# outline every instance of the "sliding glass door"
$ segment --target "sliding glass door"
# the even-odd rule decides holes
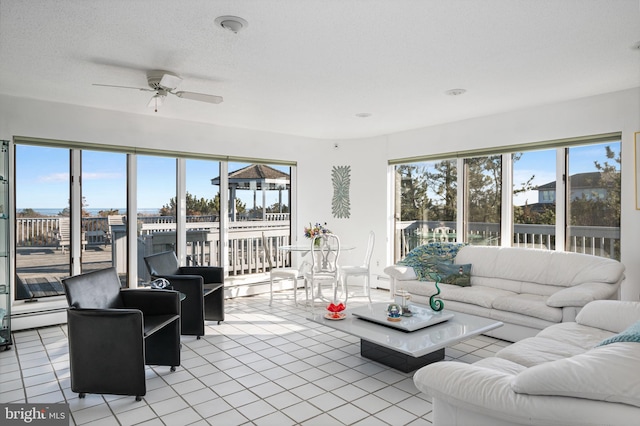
[[[25,300],[64,294],[61,279],[71,274],[71,270],[70,187],[70,149],[23,145],[15,145],[15,187],[16,221],[15,240],[16,300]]]

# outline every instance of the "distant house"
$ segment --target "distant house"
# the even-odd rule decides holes
[[[604,199],[607,195],[607,189],[601,183],[601,172],[588,172],[586,173],[580,173],[570,176],[570,186],[571,190],[570,199],[573,200],[581,198],[584,196],[587,200],[592,199]],[[556,200],[556,182],[554,181],[537,187],[538,195],[538,204],[553,204]]]
[[[571,200],[580,199],[583,195],[587,200],[596,199],[602,199],[606,198],[608,191],[606,187],[601,184],[601,172],[588,172],[586,173],[578,173],[570,176]],[[541,185],[536,188],[538,192],[538,202],[524,205],[533,212],[542,213],[556,203],[556,180],[548,183]]]

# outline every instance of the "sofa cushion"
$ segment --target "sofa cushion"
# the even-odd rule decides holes
[[[590,255],[567,252],[558,252],[549,250],[509,247],[466,246],[461,248],[456,256],[456,263],[470,263],[474,265],[472,272],[473,276],[500,278],[517,282],[526,282],[563,287],[568,287],[584,283],[597,282],[616,284],[623,278],[624,266],[619,262],[611,259]]]
[[[562,322],[564,323],[555,324],[541,330],[536,337],[540,337],[554,340],[563,344],[568,344],[582,348],[586,351],[594,347],[599,342],[606,338],[610,337],[612,333],[608,331],[586,326],[573,322]]]
[[[629,342],[640,343],[640,321],[638,321],[620,333],[610,337],[604,340],[597,345],[598,346],[608,345],[609,344],[619,342]],[[637,349],[640,350],[640,347]]]
[[[547,297],[538,295],[526,294],[514,294],[494,298],[492,308],[500,310],[519,313],[538,318],[552,322],[562,322],[562,309],[551,307],[546,304]]]
[[[500,297],[510,296],[515,295],[515,293],[504,290],[480,286],[462,287],[451,285],[443,284],[441,296],[446,301],[448,300],[462,302],[476,305],[491,309],[495,300]]]
[[[640,361],[640,351],[635,343],[614,343],[594,348],[584,353],[567,358],[534,366],[522,372],[514,377],[511,382],[511,387],[514,392],[533,395],[547,395],[564,396],[628,404],[640,407],[640,376],[636,371]]]
[[[519,341],[498,351],[495,356],[501,358],[509,360],[527,367],[531,367],[559,360],[581,354],[585,352],[584,348],[575,344],[537,336],[535,337],[527,338]]]

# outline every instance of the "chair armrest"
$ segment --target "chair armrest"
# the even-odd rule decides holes
[[[180,298],[178,292],[170,290],[150,289],[122,289],[120,292],[124,306],[127,308],[132,308],[139,309],[145,316],[150,315],[180,315]]]
[[[173,290],[175,290],[185,294],[187,299],[191,300],[195,298],[201,298],[204,293],[204,281],[202,276],[198,275],[163,275],[159,276],[153,276],[159,278],[163,278],[169,281]]]
[[[144,336],[145,338],[162,329],[167,325],[174,321],[179,320],[180,316],[176,314],[168,314],[164,315],[144,315]]]
[[[179,268],[180,274],[189,275],[199,275],[203,277],[205,284],[216,283],[224,283],[224,268],[211,266],[207,267],[201,266],[187,266]]]

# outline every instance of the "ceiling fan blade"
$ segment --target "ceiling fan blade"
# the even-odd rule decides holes
[[[116,85],[100,84],[95,84],[95,83],[91,85],[105,87],[124,88],[127,89],[133,89],[143,91],[156,91],[148,88],[144,88],[125,86]]]
[[[182,82],[182,78],[176,75],[168,73],[164,73],[161,79],[159,84],[163,87],[172,90],[176,88]]]
[[[197,93],[193,92],[177,91],[179,92],[172,93],[181,98],[189,99],[204,102],[210,103],[217,104],[221,103],[224,99],[220,96]]]

